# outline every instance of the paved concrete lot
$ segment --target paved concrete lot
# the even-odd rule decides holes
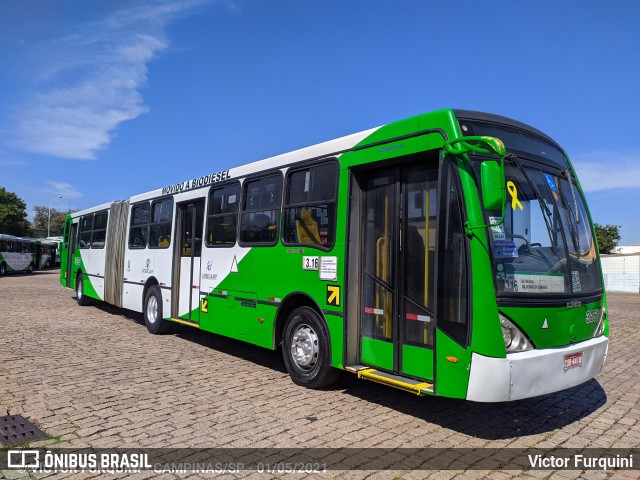
[[[294,385],[285,372],[281,354],[188,328],[182,333],[164,336],[149,335],[139,315],[103,305],[82,308],[76,304],[74,293],[59,286],[57,270],[30,275],[9,275],[0,279],[0,414],[23,414],[57,439],[38,444],[77,447],[386,447],[638,447],[640,443],[640,324],[640,295],[609,295],[612,334],[607,365],[595,380],[564,392],[506,404],[479,404],[440,398],[424,398],[359,380],[346,373],[337,385],[317,392]],[[550,471],[499,471],[384,471],[328,472],[314,475],[318,478],[394,478],[545,477]],[[559,478],[636,478],[638,470],[611,472],[560,471],[553,475]],[[153,474],[145,472],[134,476],[142,478]],[[270,477],[248,472],[244,476]],[[10,479],[14,472],[3,472]]]

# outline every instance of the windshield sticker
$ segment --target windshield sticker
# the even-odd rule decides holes
[[[491,227],[493,240],[495,241],[506,240],[504,228],[504,224],[499,225]],[[497,217],[489,216],[490,224],[496,224],[501,221],[501,217]]]
[[[564,275],[560,273],[543,274],[527,272],[522,272],[513,274],[507,274],[507,284],[512,291],[530,293],[564,293]]]
[[[511,205],[513,210],[515,211],[517,206],[518,207],[522,210],[524,209],[521,203],[518,199],[517,195],[518,195],[517,187],[515,185],[513,181],[508,181],[507,184],[507,189],[512,199]]]
[[[553,176],[546,173],[543,174],[548,185],[550,189],[551,190],[557,192],[557,187],[554,180]]]
[[[572,287],[573,292],[581,292],[581,285],[580,276],[578,271],[571,271],[571,275]]]
[[[493,243],[493,245],[495,258],[518,258],[518,252],[516,243],[512,241],[497,241]]]

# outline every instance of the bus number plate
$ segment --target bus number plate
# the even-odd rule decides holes
[[[317,256],[303,256],[303,263],[302,268],[305,270],[316,270],[316,272],[319,268],[319,257]]]
[[[564,356],[564,368],[565,370],[576,367],[581,367],[583,360],[583,352],[579,352],[577,353]]]

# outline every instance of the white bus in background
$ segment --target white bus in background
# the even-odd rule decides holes
[[[56,246],[54,265],[60,265],[60,253],[62,248],[63,236],[50,236],[52,237],[47,237],[46,240],[50,241],[55,242]]]
[[[10,235],[0,234],[0,277],[8,272],[25,272],[32,273],[36,264],[36,241],[32,239],[21,238]]]
[[[58,242],[46,239],[36,239],[36,268],[41,269],[50,268],[54,266],[56,262],[56,258],[59,254],[57,253],[58,249]]]

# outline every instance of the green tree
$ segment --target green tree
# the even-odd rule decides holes
[[[21,236],[31,236],[32,232],[31,223],[27,220],[26,203],[14,193],[7,191],[4,187],[0,187],[0,233]]]
[[[596,223],[594,224],[597,241],[600,254],[606,254],[611,253],[618,245],[621,238],[620,233],[621,226],[615,225],[610,225],[602,226]]]
[[[33,223],[33,228],[36,230],[48,231],[49,214],[49,210],[48,206],[34,206],[33,209],[35,212]],[[63,231],[65,219],[67,214],[68,213],[59,211],[51,207],[50,230],[52,236],[61,235]]]

